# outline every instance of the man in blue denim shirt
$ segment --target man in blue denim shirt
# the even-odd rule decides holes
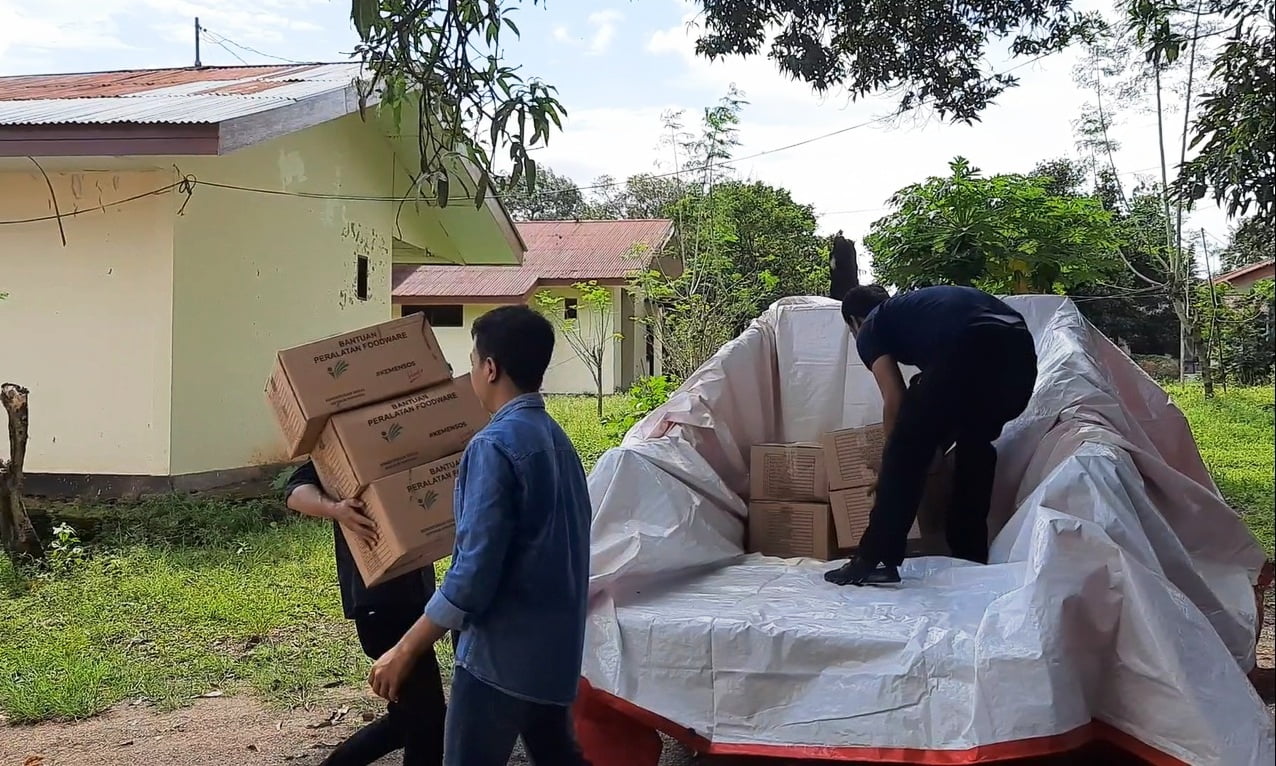
[[[571,442],[545,409],[539,390],[554,349],[554,329],[544,317],[525,306],[508,306],[489,312],[473,324],[472,381],[476,394],[494,417],[473,439],[463,455],[456,491],[457,527],[452,566],[422,616],[397,645],[374,663],[369,680],[376,694],[393,701],[416,660],[449,630],[460,630],[445,735],[446,766],[505,766],[520,735],[534,765],[571,766],[584,763],[572,730],[570,708],[576,694],[581,666],[588,581],[591,509],[584,470]]]

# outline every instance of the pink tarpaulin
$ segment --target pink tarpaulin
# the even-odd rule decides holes
[[[880,422],[881,402],[874,382],[857,358],[835,302],[816,298],[786,299],[772,307],[600,460],[589,480],[594,509],[590,616],[579,723],[597,764],[645,766],[655,728],[710,752],[929,763],[974,763],[1068,749],[1093,738],[1109,739],[1147,760],[1233,766],[1274,761],[1273,722],[1245,677],[1254,664],[1256,612],[1253,590],[1264,552],[1217,491],[1200,459],[1185,420],[1166,394],[1061,297],[1026,296],[1009,299],[1025,316],[1037,342],[1040,375],[1030,407],[1001,436],[993,515],[992,565],[978,566],[936,557],[909,560],[897,588],[839,588],[822,581],[828,563],[743,555],[749,447],[763,442],[815,440],[823,431]]]

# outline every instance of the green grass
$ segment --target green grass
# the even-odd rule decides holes
[[[602,453],[616,444],[619,440],[610,427],[598,419],[596,398],[585,396],[555,396],[547,399],[547,410],[562,426],[573,442],[587,471],[591,470]],[[622,396],[609,396],[604,399],[604,419],[616,419],[626,411],[627,398]]]
[[[1241,513],[1269,556],[1273,555],[1273,519],[1276,497],[1273,485],[1276,468],[1275,454],[1273,387],[1219,389],[1212,400],[1206,400],[1199,386],[1167,385],[1174,402],[1185,412],[1203,458],[1221,492],[1230,504]]]
[[[170,497],[135,505],[62,509],[95,538],[86,558],[65,562],[58,574],[16,570],[0,555],[0,711],[15,723],[84,718],[123,700],[143,699],[168,707],[184,704],[199,694],[251,692],[276,705],[307,706],[332,685],[361,688],[368,667],[349,623],[342,617],[332,558],[332,533],[329,524],[293,517],[272,500],[231,504]],[[607,428],[599,422],[590,398],[560,398],[549,401],[551,410],[572,437],[589,466],[610,444]],[[443,641],[436,647],[445,673],[451,671],[451,642]],[[607,401],[608,413],[618,413],[623,404],[615,396]],[[440,577],[447,563],[440,562],[435,571]]]
[[[182,705],[198,694],[251,692],[274,704],[294,706],[310,704],[330,686],[361,688],[367,667],[349,623],[342,618],[333,568],[331,530],[327,524],[292,517],[275,501],[232,503],[163,498],[139,505],[73,508],[76,523],[96,536],[86,559],[69,561],[57,575],[16,570],[0,557],[0,710],[14,722],[84,718],[123,700],[143,698],[164,706]],[[1226,497],[1243,513],[1270,554],[1272,549],[1273,477],[1273,389],[1232,390],[1207,403],[1195,388],[1170,389],[1188,416],[1205,459]],[[575,442],[588,468],[614,441],[613,429],[599,422],[592,398],[556,397],[548,407]],[[613,396],[606,401],[606,415],[613,418],[625,412],[625,399]],[[450,672],[450,643],[439,644],[440,663]]]

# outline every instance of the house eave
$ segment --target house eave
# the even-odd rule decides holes
[[[118,122],[104,123],[68,123],[0,125],[0,157],[50,157],[205,156],[224,155],[359,112],[358,88],[353,84],[341,89],[299,100],[290,104],[217,122],[163,123]],[[367,108],[375,107],[380,99],[375,94],[368,97]]]
[[[0,157],[110,157],[133,156],[204,156],[219,154],[219,125],[197,123],[185,124],[111,123],[98,124],[0,125]]]

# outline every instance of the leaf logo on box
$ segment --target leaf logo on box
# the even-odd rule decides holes
[[[403,432],[403,427],[399,424],[396,423],[389,426],[389,428],[381,433],[383,439],[388,442],[392,442],[398,438]]]
[[[439,496],[435,491],[431,490],[425,493],[418,501],[418,504],[425,510],[429,510],[438,500]]]
[[[336,379],[349,369],[348,363],[343,360],[341,360],[332,365],[327,368],[327,371],[332,378]]]

